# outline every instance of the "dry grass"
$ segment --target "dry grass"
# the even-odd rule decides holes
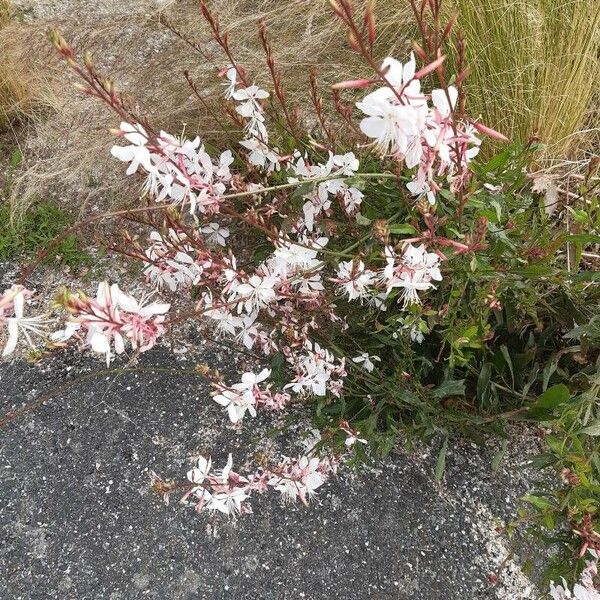
[[[158,23],[159,14],[147,0],[133,0],[123,7],[123,3],[115,2],[108,20],[103,12],[75,11],[47,20],[31,22],[28,26],[28,38],[35,48],[34,53],[45,61],[59,98],[58,110],[36,124],[30,135],[23,174],[16,183],[14,197],[18,207],[25,208],[33,197],[60,183],[60,195],[68,195],[69,203],[85,213],[94,204],[110,205],[136,201],[135,189],[124,189],[121,165],[110,158],[109,149],[114,141],[106,130],[115,125],[115,116],[95,101],[82,97],[65,84],[69,77],[66,67],[59,66],[51,57],[45,34],[49,26],[57,27],[78,50],[90,50],[100,68],[113,76],[119,88],[139,102],[141,108],[157,126],[178,133],[184,129],[223,144],[223,133],[207,110],[191,93],[182,73],[187,69],[205,93],[209,104],[221,104],[221,88],[216,73],[227,62],[220,50],[211,42],[208,29],[199,13],[196,0],[179,1],[166,8],[163,14],[195,40],[201,41],[209,56],[208,61]],[[227,28],[236,57],[261,84],[271,87],[258,37],[257,19],[262,18],[268,26],[278,64],[284,73],[288,95],[292,102],[301,105],[306,102],[310,69],[317,68],[322,75],[324,94],[332,81],[367,71],[357,56],[348,51],[343,29],[329,9],[327,0],[215,0],[213,4],[223,26]],[[406,5],[400,2],[380,28],[380,47],[383,57],[388,51],[406,54],[411,43],[407,30],[396,25],[410,20]]]
[[[545,158],[564,158],[586,149],[593,138],[593,131],[583,135],[575,134],[585,126],[593,95],[600,87],[600,71],[598,59],[598,45],[600,41],[600,0],[451,0],[460,15],[459,23],[466,33],[468,44],[468,61],[473,70],[469,82],[471,112],[480,113],[489,124],[510,136],[526,140],[532,135],[537,135],[547,145]],[[589,124],[592,129],[599,126],[597,122]]]
[[[28,78],[24,75],[22,67],[12,45],[8,41],[11,36],[6,34],[11,26],[11,8],[9,0],[0,0],[0,54],[1,58],[0,63],[0,131],[6,128],[12,120],[26,114],[30,109],[32,100],[28,84]]]
[[[223,144],[222,133],[205,107],[192,96],[181,72],[187,68],[209,100],[220,96],[216,72],[225,59],[212,42],[194,0],[173,0],[163,11],[182,30],[203,43],[210,60],[199,55],[159,24],[155,0],[103,0],[93,4],[83,0],[69,0],[67,10],[17,27],[12,25],[0,33],[0,43],[26,49],[26,63],[34,73],[42,68],[57,95],[56,110],[30,126],[23,174],[14,190],[18,206],[25,207],[31,198],[52,189],[83,213],[93,204],[110,205],[136,201],[135,189],[124,188],[121,165],[110,159],[109,149],[113,141],[107,131],[116,121],[109,111],[69,88],[66,68],[57,64],[46,40],[47,27],[58,27],[78,50],[91,50],[99,67],[112,74],[119,87],[135,98],[154,123],[177,134],[185,129]],[[583,142],[589,144],[590,135],[573,136],[582,125],[597,78],[597,65],[594,61],[594,31],[598,32],[599,0],[448,0],[456,3],[463,13],[461,21],[469,39],[473,76],[471,80],[471,109],[492,126],[525,138],[537,129],[555,156],[563,156]],[[229,34],[237,58],[256,76],[257,82],[271,87],[257,35],[257,19],[266,20],[278,62],[284,72],[289,98],[301,106],[306,102],[308,74],[313,67],[319,70],[324,91],[332,81],[369,73],[357,56],[348,50],[342,28],[324,0],[213,0],[212,4]],[[390,52],[401,58],[408,53],[414,25],[406,1],[380,0],[378,52],[382,58]]]

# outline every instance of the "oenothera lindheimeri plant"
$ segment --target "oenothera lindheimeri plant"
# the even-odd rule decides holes
[[[363,315],[389,314],[413,340],[422,341],[425,328],[418,315],[421,296],[432,292],[442,277],[441,264],[453,255],[471,253],[482,246],[483,229],[469,241],[439,235],[434,209],[438,193],[444,188],[459,197],[458,216],[462,211],[472,175],[468,165],[480,148],[479,132],[503,137],[462,113],[460,74],[453,86],[446,83],[442,42],[452,27],[448,25],[435,43],[432,29],[428,52],[418,49],[423,64],[419,69],[413,53],[404,64],[389,56],[379,65],[372,56],[375,29],[372,5],[366,10],[363,28],[359,28],[349,2],[332,3],[335,12],[347,24],[353,46],[373,68],[373,78],[338,83],[333,89],[370,89],[355,107],[363,114],[359,126],[367,139],[362,150],[389,158],[395,172],[364,172],[354,151],[341,153],[302,134],[300,116],[288,108],[264,27],[260,30],[277,98],[281,103],[286,128],[297,146],[283,151],[271,142],[267,126],[269,92],[254,84],[242,64],[237,63],[215,17],[204,2],[200,7],[229,62],[221,71],[232,117],[245,131],[237,149],[239,169],[231,149],[212,157],[199,137],[189,139],[156,130],[127,106],[110,81],[99,76],[89,56],[80,65],[73,50],[56,32],[51,35],[56,48],[82,80],[80,90],[107,103],[122,119],[111,155],[127,164],[126,175],[144,174],[144,191],[152,201],[149,211],[164,208],[163,226],[150,232],[147,247],[129,236],[114,249],[145,264],[143,272],[151,290],[175,292],[198,290],[199,298],[190,319],[202,315],[213,322],[218,333],[236,338],[243,346],[269,357],[276,355],[287,365],[288,383],[274,387],[269,369],[243,375],[240,383],[226,383],[219,373],[205,372],[213,388],[213,397],[234,424],[260,410],[283,410],[293,397],[343,398],[348,374],[358,380],[374,378],[382,358],[365,351],[360,344],[349,354],[330,342],[333,328],[341,333],[349,327],[346,305],[354,305]],[[107,365],[115,353],[149,350],[179,316],[168,317],[170,304],[150,301],[150,295],[138,301],[115,285],[102,282],[96,298],[65,292],[59,301],[71,316],[63,329],[49,335],[55,345],[75,342],[105,356]],[[211,461],[201,457],[197,468],[189,472],[190,488],[184,499],[195,499],[196,508],[236,514],[251,491],[273,486],[287,497],[305,501],[321,485],[334,463],[329,459],[301,457],[246,478],[232,472],[231,460],[222,471],[211,471]],[[361,213],[365,180],[401,182],[397,193],[418,205],[426,228],[403,225],[401,233],[412,232],[408,240],[396,235],[394,217],[372,222],[380,243],[374,246],[371,232],[348,244],[358,224],[371,222]],[[17,284],[2,296],[2,318],[10,331],[4,354],[14,351],[19,333],[32,345],[32,335],[46,337],[46,316],[25,317],[24,310],[30,292]],[[273,248],[263,260],[241,266],[230,244],[246,228],[265,239]],[[344,421],[339,425],[350,448],[360,434]],[[441,86],[426,93],[421,80],[437,72]],[[324,122],[322,103],[314,102],[318,118]],[[403,169],[412,176],[404,182]],[[425,28],[425,15],[417,15]]]
[[[534,288],[523,282],[534,273],[547,274],[553,254],[544,248],[547,233],[536,235],[523,208],[509,212],[524,185],[527,150],[506,150],[494,163],[480,167],[474,160],[485,137],[503,140],[503,136],[465,113],[463,49],[460,34],[453,42],[458,73],[446,73],[444,49],[454,32],[454,20],[442,23],[440,1],[411,2],[423,40],[402,62],[391,56],[378,61],[374,53],[376,28],[372,2],[361,13],[347,0],[336,0],[331,7],[347,27],[350,47],[363,57],[371,75],[333,85],[331,109],[325,104],[314,75],[309,78],[310,115],[289,104],[264,25],[259,30],[272,87],[261,86],[235,57],[226,33],[205,1],[200,9],[226,59],[216,69],[224,82],[224,112],[240,135],[240,141],[218,153],[199,137],[178,137],[158,129],[117,92],[114,83],[99,73],[88,55],[80,63],[73,48],[56,32],[51,35],[54,45],[80,79],[80,91],[111,106],[120,119],[112,155],[126,165],[126,175],[141,177],[147,205],[86,219],[75,228],[105,218],[122,218],[147,228],[146,236],[128,233],[110,243],[110,249],[140,263],[149,293],[139,300],[106,281],[100,284],[96,298],[63,291],[56,302],[70,315],[60,330],[51,332],[50,315],[27,316],[30,293],[23,285],[35,264],[0,299],[0,322],[7,327],[6,355],[14,351],[21,333],[25,342],[92,349],[109,363],[116,354],[147,351],[176,324],[193,318],[212,323],[217,334],[235,340],[262,365],[232,381],[203,365],[197,368],[211,384],[213,399],[236,426],[262,411],[282,411],[293,402],[312,400],[323,437],[312,436],[304,454],[244,475],[234,472],[231,457],[223,469],[215,469],[209,457],[199,457],[184,486],[154,478],[154,487],[165,496],[183,488],[183,500],[197,509],[234,515],[248,511],[250,495],[272,488],[289,500],[308,501],[341,461],[383,454],[392,447],[400,430],[427,435],[496,430],[505,419],[524,416],[532,389],[546,390],[554,372],[541,376],[539,367],[522,377],[510,352],[531,352],[536,338],[529,322],[513,326],[508,313],[540,322],[533,306],[539,297],[552,305],[554,289],[570,299],[575,291],[572,274]],[[194,308],[174,314],[168,298],[187,294]],[[165,25],[201,54],[204,48],[165,20]],[[573,313],[562,322],[554,305],[549,312],[562,328],[573,324]],[[436,475],[443,473],[446,443],[442,446]],[[206,102],[194,80],[185,74],[193,93]],[[546,334],[539,353],[546,352],[552,338]],[[515,328],[531,332],[529,337],[512,335]],[[586,549],[594,549],[593,537],[586,537]],[[519,242],[512,232],[530,233]],[[522,404],[503,404],[505,396]],[[467,387],[476,401],[466,402]],[[354,108],[345,98],[354,95]]]

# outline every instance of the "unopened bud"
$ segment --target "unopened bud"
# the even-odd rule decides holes
[[[509,140],[508,138],[499,132],[482,124],[483,123],[472,122],[472,123],[476,130],[482,134],[487,136],[501,141],[508,142]]]
[[[446,58],[444,54],[437,59],[415,73],[414,78],[416,79],[420,79],[428,75],[438,69],[442,65]]]
[[[423,197],[416,204],[417,211],[424,216],[428,216],[435,213],[435,205],[431,205],[427,198]]]
[[[375,238],[384,243],[388,242],[389,236],[389,226],[386,220],[382,219],[375,219],[372,224],[372,233]]]
[[[207,364],[203,363],[200,363],[196,365],[195,370],[202,375],[205,376],[210,373],[210,368]]]
[[[361,47],[358,39],[352,31],[348,31],[348,37],[347,35],[348,42],[351,48],[357,52],[361,52]]]
[[[375,5],[375,0],[369,0],[365,13],[364,19],[364,23],[367,30],[368,34],[369,43],[372,49],[374,44],[376,36],[376,24],[374,11]]]
[[[443,35],[444,38],[448,37],[454,26],[457,20],[458,16],[458,14],[454,14],[451,18],[447,24],[445,29]]]
[[[345,81],[332,85],[332,89],[336,90],[343,89],[361,89],[366,88],[373,84],[373,80],[365,79],[359,79],[355,80],[351,80]]]
[[[94,66],[92,56],[90,52],[86,52],[83,60],[85,65],[87,69],[92,70]]]
[[[413,42],[413,49],[416,55],[423,61],[427,61],[428,57],[426,53],[423,49],[417,42]]]
[[[332,9],[335,13],[335,14],[341,18],[344,18],[344,14],[340,5],[334,0],[329,0],[329,3]]]

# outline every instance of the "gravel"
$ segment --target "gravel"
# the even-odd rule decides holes
[[[150,470],[172,479],[185,477],[188,457],[201,451],[212,453],[218,465],[232,451],[236,465],[251,464],[258,456],[290,451],[290,435],[275,435],[273,416],[257,417],[238,430],[229,425],[220,407],[210,400],[206,384],[191,371],[199,359],[214,365],[233,364],[229,351],[202,344],[200,354],[174,352],[163,346],[144,355],[131,373],[107,373],[96,358],[66,353],[34,366],[20,361],[0,366],[0,417],[28,405],[32,410],[9,419],[0,429],[0,526],[4,542],[0,551],[0,598],[30,600],[39,598],[132,600],[138,598],[326,599],[334,595],[343,599],[385,598],[422,600],[531,598],[533,586],[520,569],[518,555],[508,559],[509,545],[495,529],[514,514],[515,500],[526,491],[526,481],[511,456],[494,476],[490,469],[491,452],[468,444],[450,448],[445,484],[436,487],[432,474],[434,458],[424,451],[410,456],[400,451],[377,468],[358,474],[344,469],[324,487],[311,507],[283,506],[276,494],[267,494],[250,499],[255,513],[233,521],[208,519],[179,504],[175,496],[168,507],[150,489]],[[505,561],[497,586],[490,579]],[[513,448],[515,457],[532,448]],[[302,422],[304,414],[292,414],[294,422]]]

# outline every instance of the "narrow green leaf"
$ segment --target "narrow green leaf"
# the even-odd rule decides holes
[[[391,234],[408,234],[412,235],[417,233],[416,229],[412,225],[408,224],[393,224],[388,227]]]
[[[448,446],[448,437],[445,437],[437,459],[435,470],[435,480],[438,484],[442,479],[444,474],[446,462],[446,458]]]
[[[498,450],[492,460],[491,466],[493,474],[497,472],[506,453],[508,442],[507,438],[502,441],[501,448]]]
[[[443,398],[453,396],[465,396],[465,389],[464,380],[447,380],[438,386],[432,393],[434,398]]]
[[[589,425],[580,430],[579,434],[580,433],[595,437],[596,436],[600,436],[600,418],[594,421]]]

